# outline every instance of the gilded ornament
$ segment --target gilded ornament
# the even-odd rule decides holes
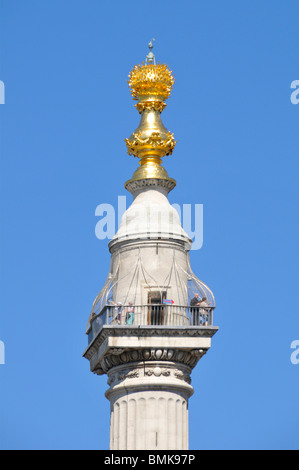
[[[159,156],[166,156],[172,154],[174,148],[176,144],[173,134],[172,135],[169,131],[166,135],[166,139],[162,137],[160,132],[153,132],[150,136],[146,138],[142,138],[142,132],[136,133],[138,134],[133,133],[133,140],[125,139],[129,155],[140,156],[140,154],[145,153],[149,154],[148,150],[154,149],[159,152]]]
[[[144,64],[135,66],[129,74],[129,79],[128,83],[130,88],[133,99],[139,100],[148,97],[155,97],[163,101],[169,97],[175,80],[171,72],[168,68],[166,64]]]
[[[139,102],[135,105],[137,109],[140,114],[145,110],[151,111],[151,110],[160,112],[161,113],[166,107],[167,106],[165,102],[158,100],[153,100],[149,101],[141,101]]]
[[[171,186],[170,190],[176,185],[175,180],[171,179],[162,165],[162,158],[172,153],[176,144],[173,134],[169,132],[163,124],[160,116],[166,105],[164,101],[169,97],[175,80],[171,71],[166,64],[156,64],[155,56],[152,52],[153,46],[152,40],[149,44],[150,51],[144,64],[134,66],[129,75],[129,79],[128,83],[134,100],[137,100],[136,108],[141,115],[141,119],[138,127],[129,138],[125,139],[128,154],[140,158],[140,166],[135,172],[130,180],[125,183],[125,187],[129,187],[131,183],[145,181],[151,181],[154,179],[161,181],[167,181]]]

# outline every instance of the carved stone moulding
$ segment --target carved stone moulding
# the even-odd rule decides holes
[[[128,191],[132,193],[134,193],[136,190],[141,189],[147,187],[159,187],[157,186],[164,188],[169,192],[174,188],[176,184],[174,180],[166,179],[157,179],[152,178],[152,179],[135,180],[131,180],[127,182],[125,186]]]
[[[145,380],[149,385],[158,383],[170,383],[173,385],[179,381],[184,382],[189,385],[191,384],[191,380],[190,375],[192,370],[191,367],[181,364],[181,365],[170,362],[155,361],[151,363],[135,363],[117,366],[111,369],[107,372],[108,376],[107,384],[111,387],[119,386],[123,384],[126,387],[131,386],[136,386],[136,380],[132,379],[138,379],[138,385],[143,385]]]
[[[101,361],[100,366],[93,371],[95,374],[100,375],[107,373],[113,368],[124,364],[135,363],[149,363],[152,361],[162,361],[174,363],[181,363],[193,369],[199,360],[207,351],[203,349],[193,350],[189,351],[169,349],[151,349],[129,350],[122,349],[116,348],[118,349],[110,349],[108,353],[103,358]]]

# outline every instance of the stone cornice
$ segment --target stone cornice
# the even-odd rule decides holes
[[[105,340],[110,337],[175,337],[182,338],[199,337],[212,338],[218,330],[218,327],[174,327],[152,326],[137,327],[119,326],[113,327],[105,325],[84,352],[82,356],[89,360],[99,349]]]

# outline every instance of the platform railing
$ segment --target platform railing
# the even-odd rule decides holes
[[[99,314],[95,315],[91,320],[91,326],[87,336],[89,345],[105,324],[113,327],[126,326],[155,326],[178,327],[188,327],[197,326],[195,327],[213,326],[213,313],[214,307],[195,307],[174,305],[162,304],[149,304],[145,305],[106,305]]]

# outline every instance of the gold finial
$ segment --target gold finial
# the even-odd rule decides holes
[[[171,72],[168,68],[166,64],[154,64],[150,63],[148,64],[136,65],[129,74],[129,85],[133,99],[141,101],[141,102],[148,99],[159,101],[163,101],[169,97],[175,80]]]
[[[173,188],[176,182],[169,177],[166,171],[161,165],[162,161],[161,158],[172,153],[176,143],[172,134],[163,125],[160,115],[166,106],[165,100],[169,98],[174,82],[174,77],[166,64],[156,64],[154,55],[152,51],[153,46],[152,42],[154,38],[149,44],[150,51],[146,58],[146,63],[134,66],[129,75],[129,85],[133,99],[138,101],[136,107],[141,116],[140,123],[138,127],[129,138],[125,140],[129,154],[140,158],[140,167],[134,174],[132,180],[126,183],[126,187],[132,181],[148,179],[163,179],[173,183]]]

